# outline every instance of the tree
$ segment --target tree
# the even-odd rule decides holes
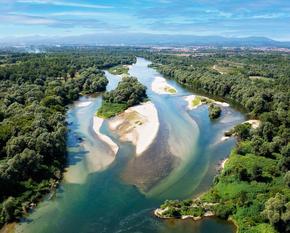
[[[212,104],[211,103],[208,109],[209,111],[209,115],[210,119],[214,119],[218,118],[221,114],[221,108],[219,106]]]
[[[287,204],[287,200],[285,196],[279,193],[277,193],[274,197],[270,198],[265,204],[265,207],[262,213],[269,221],[270,223],[280,229],[281,228],[285,228],[288,224],[290,220],[290,205],[289,201]]]
[[[9,222],[15,219],[14,212],[15,212],[16,202],[15,198],[11,197],[7,198],[3,203],[2,212],[1,214],[4,218],[5,222]]]

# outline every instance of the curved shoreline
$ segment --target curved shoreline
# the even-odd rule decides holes
[[[100,130],[101,127],[104,121],[104,119],[96,116],[94,116],[93,121],[93,127],[94,131],[101,140],[106,143],[110,147],[114,154],[115,155],[116,155],[119,149],[118,145],[114,142],[113,141],[111,138],[106,135],[101,133]]]
[[[187,107],[190,111],[191,110],[195,109],[202,105],[212,103],[219,105],[223,107],[228,107],[231,105],[225,102],[216,101],[216,100],[208,98],[208,97],[197,95],[192,95],[194,94],[183,97],[183,98],[187,103]],[[199,102],[193,103],[197,98]]]

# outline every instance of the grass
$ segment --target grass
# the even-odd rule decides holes
[[[226,63],[216,64],[212,66],[212,70],[213,69],[220,73],[221,74],[233,74],[240,70],[242,67],[243,69],[243,64],[239,63],[229,62]]]
[[[113,117],[120,113],[124,111],[128,108],[127,104],[113,103],[111,103],[104,101],[103,100],[102,105],[99,110],[98,110],[96,115],[99,117],[107,119],[105,118],[108,118]]]
[[[192,100],[191,104],[193,108],[194,107],[197,106],[201,104],[202,100],[200,96],[195,96],[196,97]]]
[[[108,70],[111,74],[116,75],[121,75],[123,74],[128,75],[129,68],[123,65],[118,65],[120,66],[116,66],[112,67]]]
[[[274,80],[272,79],[261,76],[249,76],[249,79],[253,80],[256,81],[254,80],[259,80],[267,82],[270,82]]]
[[[169,87],[165,87],[164,89],[165,91],[173,94],[177,92],[174,88]]]

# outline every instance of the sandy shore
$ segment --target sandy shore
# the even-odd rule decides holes
[[[260,120],[249,120],[242,123],[249,123],[253,129],[256,129],[260,126],[261,122]]]
[[[155,93],[160,94],[175,94],[177,92],[175,88],[167,83],[166,79],[162,77],[155,77],[154,81],[152,83],[151,88]]]
[[[226,158],[226,159],[222,161],[221,165],[221,169],[224,169],[225,165],[228,160],[228,158]]]
[[[228,136],[222,136],[221,139],[221,141],[225,141],[229,139],[230,138],[232,137]]]
[[[260,120],[248,120],[244,122],[241,124],[249,123],[253,129],[256,129],[260,126],[261,122]],[[229,139],[230,138],[232,137],[230,136],[224,136],[226,135],[222,136],[220,140],[223,141],[225,141]],[[233,136],[236,134],[231,135]]]
[[[224,102],[214,101],[215,104],[220,105],[224,107],[229,107],[230,105],[228,103]]]
[[[86,101],[84,102],[79,102],[75,105],[78,107],[86,107],[90,105],[91,103],[92,105],[92,101]]]
[[[159,128],[159,122],[157,110],[152,102],[146,102],[146,103],[136,106],[129,108],[125,112],[120,114],[112,119],[109,120],[109,128],[113,131],[117,132],[120,137],[120,141],[129,141],[136,145],[136,156],[140,155],[149,148],[149,147],[155,139],[157,135]]]
[[[101,127],[103,123],[104,119],[100,118],[101,117],[94,116],[93,123],[93,128],[95,132],[101,140],[108,144],[114,153],[115,154],[117,154],[119,148],[117,144],[109,137],[108,136],[101,133],[100,130]]]

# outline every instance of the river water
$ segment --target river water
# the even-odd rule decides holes
[[[235,143],[234,139],[221,141],[224,132],[245,120],[243,114],[231,107],[223,107],[222,115],[218,120],[212,121],[208,118],[208,111],[205,105],[192,110],[188,110],[184,97],[193,93],[180,86],[174,81],[168,80],[169,84],[176,88],[177,93],[173,95],[162,95],[155,93],[151,90],[151,84],[156,76],[163,76],[149,66],[150,62],[138,57],[137,63],[132,65],[129,70],[130,75],[137,77],[147,88],[147,95],[157,108],[160,123],[160,127],[156,140],[145,153],[137,158],[134,155],[134,146],[129,143],[123,143],[119,141],[117,136],[109,131],[105,123],[100,131],[111,137],[120,147],[115,159],[109,152],[108,148],[96,135],[92,129],[93,116],[101,104],[101,96],[94,97],[83,97],[69,108],[67,115],[67,120],[69,124],[68,141],[68,164],[63,182],[58,189],[54,198],[45,200],[22,222],[16,226],[16,232],[35,233],[109,233],[113,232],[174,233],[232,233],[236,230],[230,223],[213,218],[207,218],[200,221],[184,220],[161,220],[153,217],[153,210],[161,204],[165,199],[179,199],[190,198],[208,190],[217,171],[218,162],[227,156]],[[115,89],[120,77],[106,73],[109,83],[107,90]]]

